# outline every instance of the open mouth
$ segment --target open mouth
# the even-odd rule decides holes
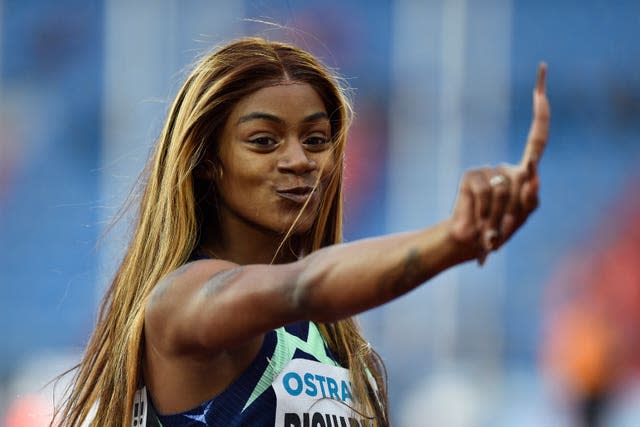
[[[299,204],[306,202],[309,197],[313,194],[313,187],[307,186],[303,186],[301,187],[295,187],[278,190],[275,192],[281,197]]]

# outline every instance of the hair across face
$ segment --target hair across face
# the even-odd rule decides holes
[[[197,239],[221,233],[222,224],[218,221],[220,202],[216,186],[219,182],[211,179],[210,172],[214,171],[216,175],[221,176],[220,172],[227,173],[221,157],[228,121],[236,108],[263,91],[281,87],[297,88],[299,83],[312,90],[316,110],[325,114],[324,120],[328,129],[324,131],[330,142],[333,164],[324,169],[332,174],[329,180],[322,182],[322,196],[320,201],[304,208],[304,212],[316,214],[315,225],[308,224],[308,217],[300,216],[300,227],[310,232],[310,239],[301,250],[307,251],[333,243],[340,239],[341,206],[342,160],[346,135],[351,119],[351,108],[344,91],[335,77],[311,55],[290,45],[258,39],[244,39],[227,46],[200,62],[177,97],[169,122],[173,124],[172,137],[164,142],[177,146],[172,151],[190,153],[190,157],[175,167],[183,170],[182,175],[194,174],[194,205],[201,234]],[[289,203],[289,214],[301,212],[293,203]],[[317,157],[315,150],[307,150],[313,157]],[[229,181],[228,177],[223,174],[223,184]],[[295,231],[279,228],[279,232]],[[292,220],[282,222],[292,225]]]

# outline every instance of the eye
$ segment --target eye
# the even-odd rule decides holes
[[[264,148],[271,147],[277,144],[277,143],[274,138],[266,136],[259,136],[261,137],[254,138],[250,140],[249,139],[249,143],[254,144],[260,148]]]
[[[316,135],[314,135],[309,137],[304,140],[304,144],[313,148],[318,148],[316,149],[322,148],[326,146],[332,142],[329,139],[324,136]]]

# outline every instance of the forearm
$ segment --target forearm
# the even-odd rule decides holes
[[[444,270],[471,258],[471,251],[467,250],[451,238],[448,221],[424,230],[362,240],[351,243],[337,245],[317,251],[303,260],[304,265],[297,288],[299,292],[297,299],[304,316],[317,321],[333,321],[383,304],[408,292]]]
[[[195,348],[209,352],[236,346],[275,327],[302,319],[326,322],[336,321],[383,304],[408,292],[449,267],[473,258],[474,252],[451,236],[451,221],[447,220],[428,229],[362,240],[323,248],[294,263],[274,265],[252,265],[240,266],[220,260],[203,260],[188,265],[183,272],[159,285],[156,298],[152,298],[147,311],[147,322],[156,326],[162,338],[158,342],[168,343],[172,351],[191,351]],[[174,320],[167,325],[167,319]]]

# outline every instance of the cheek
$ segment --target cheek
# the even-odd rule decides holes
[[[268,173],[269,164],[262,159],[252,156],[248,156],[241,152],[236,152],[224,157],[221,154],[221,162],[223,165],[223,175],[221,183],[227,189],[240,192],[248,192],[263,184]]]
[[[260,192],[264,190],[265,182],[261,177],[247,173],[238,172],[233,174],[225,174],[225,175],[220,183],[220,190],[222,197],[228,201],[235,200],[244,201],[250,204],[259,202],[256,198]]]

